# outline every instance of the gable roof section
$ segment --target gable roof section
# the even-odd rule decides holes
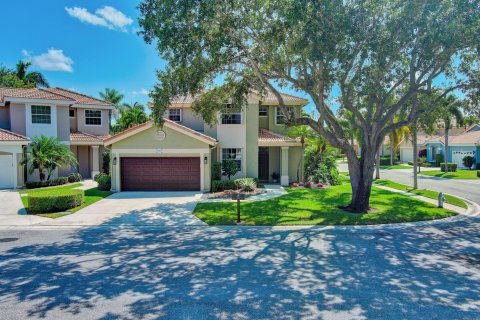
[[[10,131],[4,129],[0,129],[0,141],[4,141],[2,142],[9,141],[20,142],[25,141],[23,142],[28,142],[31,140],[27,137]]]
[[[112,107],[114,106],[113,104],[99,99],[66,89],[56,87],[54,88],[48,88],[44,89],[44,90],[67,97],[75,101],[75,104],[84,105],[108,106]]]
[[[279,146],[283,145],[287,145],[292,146],[301,145],[301,144],[298,140],[287,137],[277,133],[272,132],[266,129],[260,129],[258,135],[258,140],[259,146],[264,146],[271,145],[269,146],[279,145]]]
[[[164,126],[197,139],[210,145],[213,145],[217,144],[217,140],[211,137],[179,124],[175,122],[168,119],[164,119]],[[143,131],[148,129],[154,126],[154,121],[150,120],[142,124],[132,127],[110,137],[104,140],[105,145],[110,145],[117,142],[132,136]]]
[[[48,100],[65,101],[69,103],[74,103],[75,101],[66,96],[47,91],[47,90],[39,88],[0,88],[0,103],[4,103],[12,99],[21,99],[44,100]]]
[[[112,109],[115,107],[111,103],[72,91],[60,88],[0,88],[0,103],[3,104],[7,101],[14,101],[19,99],[26,100],[40,100],[57,101],[62,103],[69,104],[100,106]]]
[[[479,145],[480,143],[480,131],[470,131],[462,134],[451,137],[450,137],[449,141],[449,145],[453,146],[456,145]]]

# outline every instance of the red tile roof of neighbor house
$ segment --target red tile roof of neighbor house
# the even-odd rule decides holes
[[[269,141],[288,142],[297,142],[296,140],[270,131],[266,129],[261,129],[260,128],[258,137],[259,141]]]
[[[113,140],[114,140],[131,132],[135,132],[137,130],[145,129],[150,128],[153,124],[154,126],[153,120],[146,121],[148,122],[131,127],[104,140],[105,144],[109,144]],[[217,140],[207,135],[203,134],[185,126],[179,124],[175,122],[168,119],[164,119],[165,123],[167,123],[172,126],[184,131],[187,131],[204,139],[209,140],[216,143],[218,141]]]
[[[109,106],[114,107],[111,103],[85,95],[79,93],[64,89],[60,88],[0,88],[0,102],[5,102],[5,98],[13,98],[36,99],[48,100],[71,101],[72,104],[90,105],[105,106]]]
[[[90,134],[82,132],[76,131],[70,133],[70,141],[73,142],[103,142],[104,138],[101,136],[97,136]]]
[[[113,104],[99,99],[66,89],[56,87],[54,88],[48,88],[44,90],[46,90],[53,93],[68,97],[73,100],[74,100],[76,104],[87,105],[113,106]]]
[[[0,129],[0,141],[29,141],[31,140],[27,137],[4,129]]]

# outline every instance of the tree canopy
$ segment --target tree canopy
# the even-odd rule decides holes
[[[167,0],[145,0],[139,5],[141,33],[147,43],[155,42],[160,56],[168,62],[166,68],[158,72],[158,83],[151,95],[154,101],[153,117],[159,125],[172,96],[203,93],[191,107],[208,122],[216,121],[215,115],[227,100],[235,106],[243,106],[248,92],[256,90],[264,94],[268,89],[275,95],[284,113],[285,103],[278,91],[283,87],[293,88],[308,95],[319,114],[318,118],[303,116],[287,120],[292,123],[307,125],[325,137],[332,146],[343,149],[348,158],[352,188],[352,202],[349,209],[356,211],[368,211],[375,154],[387,134],[412,122],[421,112],[412,101],[419,94],[427,94],[433,90],[444,96],[456,90],[463,90],[473,101],[479,91],[479,56],[480,10],[478,1],[452,0],[433,1],[373,0],[316,0],[173,1]],[[358,158],[351,140],[334,111],[336,107],[351,113],[353,126],[361,132],[362,155]],[[399,113],[404,116],[402,121],[393,121]],[[215,85],[218,78],[224,79],[221,85]]]

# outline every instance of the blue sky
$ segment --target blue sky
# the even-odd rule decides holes
[[[138,12],[136,8],[140,1],[111,1],[97,0],[81,1],[77,0],[49,1],[27,0],[29,1],[8,1],[2,4],[2,30],[0,34],[4,45],[0,53],[0,63],[7,67],[13,67],[21,59],[33,61],[33,69],[41,71],[45,75],[51,86],[61,87],[96,96],[107,87],[116,89],[125,95],[125,102],[138,101],[145,104],[149,99],[147,94],[156,82],[155,70],[164,68],[165,64],[156,53],[154,45],[148,45],[135,33],[138,29]],[[289,90],[283,90],[293,94],[302,95]]]

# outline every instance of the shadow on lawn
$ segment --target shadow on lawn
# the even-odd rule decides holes
[[[9,309],[26,310],[19,317],[33,317],[95,319],[118,319],[168,318],[181,319],[313,319],[326,318],[359,319],[388,318],[431,319],[478,318],[480,310],[480,283],[478,234],[479,220],[446,225],[412,228],[357,229],[353,228],[311,229],[292,231],[274,231],[270,228],[227,228],[195,226],[162,227],[152,222],[149,210],[140,210],[127,215],[137,216],[94,228],[66,233],[65,238],[50,244],[12,245],[0,254],[0,311]],[[136,222],[156,227],[152,228],[135,226]],[[60,232],[44,230],[31,232]]]

